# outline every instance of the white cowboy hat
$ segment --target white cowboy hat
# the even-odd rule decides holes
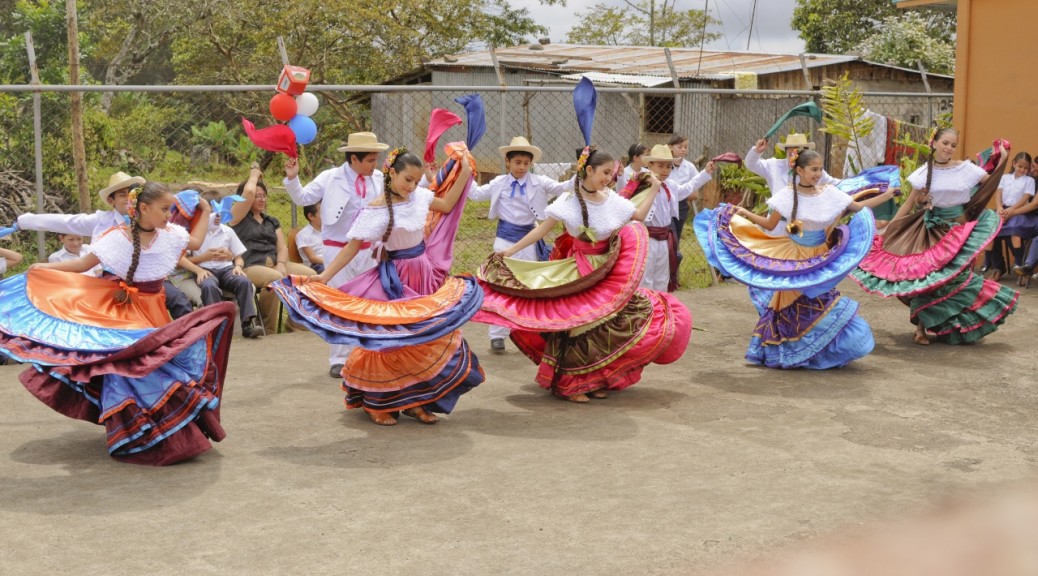
[[[814,149],[816,145],[812,142],[809,142],[805,134],[797,133],[790,133],[784,142],[780,144],[780,148],[789,148],[794,147],[799,148]]]
[[[652,146],[651,151],[643,155],[642,156],[642,162],[674,162],[677,160],[672,153],[669,146],[662,144]]]
[[[136,185],[142,185],[146,183],[146,179],[138,176],[131,176],[121,171],[114,174],[110,177],[108,186],[99,191],[99,196],[103,204],[107,203],[110,196],[120,190],[126,189]]]
[[[538,162],[542,155],[542,151],[539,147],[531,145],[527,139],[521,136],[513,137],[509,145],[499,147],[499,153],[505,158],[509,152],[516,151],[530,153],[533,158],[533,162]]]
[[[359,132],[349,134],[346,145],[338,148],[338,152],[382,152],[389,148],[389,144],[380,143],[374,133],[370,132]]]

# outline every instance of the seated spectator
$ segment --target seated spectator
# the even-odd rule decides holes
[[[7,269],[22,262],[23,258],[19,253],[9,249],[0,248],[0,276],[6,273]]]
[[[304,265],[309,266],[319,274],[324,271],[324,265],[323,258],[320,253],[320,246],[322,246],[321,229],[320,202],[303,207],[303,213],[309,224],[298,232],[295,238],[296,246]]]
[[[254,287],[245,274],[243,257],[247,250],[231,228],[222,224],[223,218],[231,218],[229,207],[231,199],[221,204],[211,200],[213,210],[207,235],[199,249],[191,252],[180,261],[180,267],[191,273],[194,278],[180,279],[180,287],[192,300],[199,299],[203,305],[210,305],[221,301],[224,290],[234,294],[240,315],[243,337],[248,338],[262,337],[263,329],[260,325],[254,301]]]
[[[82,235],[68,233],[70,234],[58,234],[58,238],[64,248],[49,254],[48,261],[52,263],[74,260],[92,252],[89,244],[84,244],[84,239]],[[81,274],[98,277],[102,275],[103,269],[101,264]]]
[[[254,164],[248,180],[239,184],[237,193],[244,197],[244,201],[233,204],[229,224],[247,250],[244,255],[244,271],[246,275],[260,293],[260,306],[263,323],[268,334],[276,334],[279,311],[279,299],[268,286],[273,282],[283,278],[289,274],[307,276],[316,275],[312,268],[288,261],[288,248],[280,223],[277,219],[266,214],[267,200],[267,189],[261,179],[262,171]]]

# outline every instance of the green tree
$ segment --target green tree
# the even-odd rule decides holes
[[[955,57],[955,48],[953,43],[930,35],[924,18],[919,13],[909,12],[901,15],[886,18],[879,29],[861,43],[858,49],[864,58],[872,61],[911,68],[915,68],[917,62],[921,62],[926,69],[935,73],[950,74],[954,73]]]
[[[892,0],[797,0],[791,24],[805,42],[805,51],[819,53],[844,54],[856,48],[880,27],[884,19],[908,12],[897,8]],[[954,37],[956,21],[954,12],[932,8],[911,11],[921,15],[926,22],[927,31],[936,37],[948,41]]]
[[[721,24],[702,9],[675,10],[675,0],[624,0],[630,10],[624,10],[601,3],[595,5],[577,16],[579,23],[570,29],[567,35],[567,42],[583,44],[612,45],[664,46],[672,47],[685,46],[697,46],[720,37],[719,33],[707,31],[708,26]]]
[[[172,67],[168,64],[171,54],[170,43],[198,20],[214,16],[213,9],[216,0],[181,0],[177,2],[156,2],[152,0],[81,0],[83,28],[92,31],[98,40],[84,61],[94,76],[106,85],[121,85],[131,83],[170,83],[174,77]],[[109,110],[113,99],[112,93],[104,93],[100,104],[105,111]]]

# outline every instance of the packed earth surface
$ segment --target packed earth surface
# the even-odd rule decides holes
[[[766,556],[810,541],[918,513],[951,492],[989,488],[1032,477],[1038,458],[1036,359],[1038,287],[1022,291],[1018,310],[1000,330],[972,346],[914,345],[906,306],[866,294],[847,281],[840,290],[861,303],[861,313],[873,327],[876,351],[843,369],[822,372],[770,370],[746,364],[742,356],[757,316],[743,286],[735,284],[677,293],[692,311],[695,328],[687,354],[672,365],[649,365],[637,386],[585,406],[557,400],[533,384],[534,366],[510,344],[504,355],[491,355],[485,325],[469,324],[464,331],[486,372],[486,382],[462,398],[456,411],[432,427],[405,417],[393,428],[376,427],[360,410],[345,410],[338,382],[327,376],[327,347],[311,333],[293,333],[233,342],[222,410],[227,439],[192,461],[160,469],[120,463],[106,456],[102,427],[58,415],[21,388],[18,366],[0,366],[0,542],[0,574],[58,574],[670,574],[701,573],[742,558]]]

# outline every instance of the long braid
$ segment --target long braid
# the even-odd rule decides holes
[[[925,186],[925,189],[929,195],[932,182],[932,178],[934,167],[934,163],[935,147],[933,141],[931,141],[930,146],[930,154],[927,160],[927,170]]]
[[[141,244],[139,222],[138,218],[135,216],[131,218],[131,234],[133,246],[133,250],[130,264],[124,281],[127,286],[133,286],[133,279],[140,260]],[[117,303],[124,304],[130,301],[130,291],[124,288],[119,290],[115,295],[114,299]]]
[[[582,222],[586,229],[589,225],[589,217],[586,202],[580,189],[583,181],[579,177],[574,180],[575,187],[574,192],[578,201],[581,210]]]
[[[793,203],[791,216],[790,221],[791,223],[796,221],[797,217],[798,207],[798,200],[799,194],[798,189],[797,174],[795,171],[792,177],[793,185]]]
[[[386,188],[385,197],[386,205],[388,213],[388,221],[386,230],[382,238],[383,245],[387,242],[392,232],[394,225],[394,214],[392,196],[392,190],[388,187]],[[383,253],[385,253],[385,247],[383,247]]]

